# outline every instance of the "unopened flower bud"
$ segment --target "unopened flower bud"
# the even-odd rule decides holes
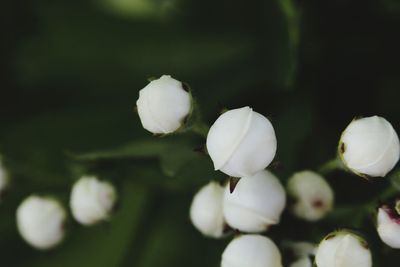
[[[293,204],[292,211],[297,217],[309,221],[316,221],[324,217],[328,212],[332,210],[334,198],[334,194],[329,184],[325,181],[323,177],[316,173],[311,171],[302,171],[294,174],[288,181],[288,194],[295,199],[295,203]]]
[[[395,206],[384,205],[379,208],[377,218],[377,230],[380,237],[383,242],[389,246],[396,249],[400,249],[400,200],[395,201]]]
[[[312,267],[312,262],[311,257],[315,256],[316,245],[308,242],[288,242],[283,245],[292,253],[289,254],[294,256],[294,260],[292,262],[289,266],[290,267]]]
[[[397,134],[390,123],[382,117],[374,116],[354,120],[349,124],[342,134],[339,144],[339,154],[345,166],[357,175],[369,177],[383,177],[395,166],[399,159],[400,155],[400,150],[399,139]]]
[[[0,155],[0,196],[1,198],[1,193],[7,188],[9,181],[8,171],[7,170],[3,165],[2,160]]]
[[[186,91],[182,82],[174,79],[168,75],[164,75],[160,78],[152,81],[139,92],[139,98],[137,101],[137,109],[142,124],[145,129],[155,134],[168,134],[173,132],[182,126],[184,119],[191,113],[191,95]]]
[[[19,232],[25,241],[35,248],[44,250],[49,249],[59,244],[63,240],[65,232],[64,229],[64,224],[66,217],[66,212],[59,202],[54,199],[47,197],[41,197],[33,195],[23,201],[18,208],[16,213],[17,219],[17,225]]]
[[[255,233],[265,231],[271,225],[278,224],[280,220],[280,217],[286,203],[286,195],[283,187],[277,178],[270,172],[265,170],[264,170],[253,176],[241,178],[237,184],[233,192],[231,193],[229,186],[226,187],[224,197],[223,206],[223,210],[226,222],[233,228],[243,232],[248,232]]]
[[[222,207],[222,203],[224,192],[224,188],[219,183],[212,181],[206,185],[201,188],[196,194],[193,199],[190,209],[190,218],[193,224],[202,234],[206,236],[215,238],[219,238],[223,236],[224,228],[225,224],[223,216]]]
[[[228,245],[222,255],[221,267],[282,267],[281,259],[281,255],[279,250],[272,240],[264,236],[258,235],[242,235],[232,240]]]
[[[247,107],[230,110],[221,115],[210,128],[207,138],[207,150],[214,164],[215,170],[219,170],[230,176],[235,177],[251,176],[267,167],[271,162],[275,155],[277,147],[277,142],[273,126],[267,118]]]
[[[342,231],[331,233],[322,240],[317,249],[315,260],[317,267],[372,267],[372,257],[366,241],[357,235],[348,231]]]
[[[70,198],[70,205],[73,217],[80,223],[84,225],[92,225],[98,222],[108,219],[116,200],[116,191],[113,185],[105,181],[100,181],[97,177],[89,176],[83,176],[73,186]]]

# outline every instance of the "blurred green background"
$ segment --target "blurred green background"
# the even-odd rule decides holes
[[[192,151],[206,141],[192,134],[156,139],[142,128],[134,109],[139,90],[147,84],[147,78],[168,74],[190,84],[202,110],[204,120],[212,124],[223,107],[232,108],[248,105],[270,118],[277,131],[278,151],[273,170],[284,182],[293,171],[316,167],[334,157],[340,133],[354,116],[382,115],[392,123],[395,129],[400,130],[400,83],[399,52],[400,2],[396,0],[318,1],[265,0],[261,1],[116,0],[80,1],[56,0],[8,1],[1,4],[2,40],[0,44],[1,67],[0,122],[0,150],[13,177],[11,186],[0,202],[0,266],[119,267],[219,266],[220,255],[229,239],[218,241],[204,238],[190,225],[188,213],[191,198],[198,188],[212,179],[224,179],[221,174],[214,172],[209,158]],[[50,252],[37,252],[24,243],[17,232],[15,224],[15,209],[24,197],[32,193],[54,194],[67,205],[70,186],[83,173],[94,173],[113,181],[119,189],[119,205],[110,221],[91,228],[82,227],[70,220],[68,227],[69,234],[62,245]],[[317,242],[330,231],[342,227],[358,228],[366,235],[373,249],[376,266],[398,266],[400,253],[383,246],[374,230],[372,220],[368,216],[360,223],[349,220],[349,214],[336,211],[335,215],[317,224],[303,223],[285,213],[281,224],[267,232],[280,245],[283,240],[306,240]],[[341,207],[363,203],[376,196],[389,182],[384,179],[369,182],[343,172],[334,172],[327,178],[336,191],[337,205]]]

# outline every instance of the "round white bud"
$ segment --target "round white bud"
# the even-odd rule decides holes
[[[97,177],[91,176],[82,176],[73,186],[70,198],[70,205],[73,217],[80,223],[84,225],[92,225],[98,222],[108,219],[116,200],[117,195],[114,186],[108,182],[104,181],[100,181]]]
[[[289,265],[289,267],[312,267],[312,262],[310,258],[306,256],[305,256],[303,257],[302,257],[296,260]]]
[[[289,179],[287,187],[288,189],[288,194],[295,199],[295,203],[293,204],[292,211],[296,217],[309,221],[316,221],[324,217],[333,207],[334,193],[330,186],[323,177],[316,173],[311,171],[302,171],[296,173]]]
[[[366,241],[360,237],[348,231],[338,231],[330,234],[322,240],[317,249],[315,260],[317,267],[372,267],[372,257]]]
[[[397,134],[390,123],[382,117],[374,116],[354,120],[349,124],[342,134],[339,144],[339,154],[345,166],[357,175],[373,177],[383,177],[395,166],[399,159],[400,155],[400,148],[399,139]]]
[[[247,107],[230,110],[221,115],[210,128],[207,138],[207,150],[214,164],[215,170],[219,170],[230,176],[235,177],[251,176],[267,167],[271,162],[275,155],[277,147],[277,142],[273,126],[267,118]]]
[[[204,235],[209,237],[218,238],[222,237],[223,235],[225,223],[223,216],[222,207],[222,203],[224,192],[224,188],[219,183],[212,181],[206,185],[201,188],[196,194],[193,199],[190,209],[190,218],[194,226]]]
[[[185,91],[183,83],[174,79],[168,75],[164,75],[157,79],[152,81],[139,92],[139,98],[136,103],[139,116],[142,124],[145,129],[155,134],[169,134],[181,127],[184,120],[191,113],[191,97],[189,92]]]
[[[281,259],[281,255],[279,250],[272,240],[264,236],[258,235],[242,235],[232,240],[228,245],[222,255],[221,267],[282,267]]]
[[[17,220],[17,227],[21,235],[25,241],[35,248],[43,250],[52,248],[57,245],[63,240],[65,232],[64,229],[64,224],[66,217],[66,212],[59,202],[53,198],[36,196],[35,194],[27,198],[21,203],[16,212]]]
[[[2,160],[0,155],[0,196],[1,198],[1,193],[7,188],[9,181],[9,177],[8,172],[4,166],[3,165]]]
[[[377,222],[377,230],[380,237],[383,242],[387,245],[391,247],[396,249],[400,249],[400,216],[398,211],[390,208],[385,205],[378,209]],[[399,200],[397,205],[399,205]]]
[[[228,185],[225,190],[223,205],[223,212],[227,224],[233,228],[243,232],[255,233],[265,231],[271,225],[278,224],[286,203],[286,195],[283,187],[277,178],[271,173],[271,172],[264,170],[251,177],[244,177],[240,179],[232,193]]]

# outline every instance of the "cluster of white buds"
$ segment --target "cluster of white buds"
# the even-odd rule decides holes
[[[169,134],[179,129],[183,124],[185,119],[190,115],[192,108],[191,96],[184,84],[168,75],[164,75],[160,78],[152,81],[139,92],[139,98],[137,101],[137,110],[142,124],[145,129],[155,134]]]
[[[227,224],[233,228],[243,232],[256,233],[265,231],[270,226],[279,223],[281,214],[285,208],[286,200],[285,190],[277,178],[270,171],[264,170],[252,176],[248,177],[242,177],[237,184],[232,193],[229,186],[226,187],[223,202],[223,211]]]
[[[65,232],[64,226],[66,217],[66,211],[58,201],[49,197],[43,197],[32,195],[25,199],[20,205],[17,210],[16,217],[17,215],[17,226],[20,233],[27,243],[28,243],[35,248],[45,250],[53,247],[59,244],[63,239]]]
[[[342,134],[338,148],[339,155],[346,167],[353,172],[358,175],[366,177],[384,177],[395,166],[399,159],[400,155],[400,147],[398,135],[391,125],[386,119],[376,116],[352,120]]]
[[[323,177],[316,173],[311,171],[303,171],[295,173],[289,180],[287,187],[288,189],[288,193],[295,201],[292,208],[294,215],[302,219],[309,221],[317,221],[324,217],[333,208],[334,194],[333,190]]]
[[[9,175],[7,170],[3,164],[2,159],[0,154],[0,198],[3,191],[8,187],[9,181]]]
[[[396,249],[400,249],[400,198],[390,203],[382,205],[378,210],[377,217],[377,230],[380,237],[383,242],[387,245],[391,247]]]
[[[316,252],[315,261],[317,267],[372,267],[372,258],[368,244],[364,239],[352,232],[345,230],[334,232],[326,236],[319,245]]]
[[[221,267],[267,267],[282,267],[281,253],[273,241],[268,238],[264,236],[258,235],[242,235],[232,240],[228,245],[222,255]]]
[[[224,232],[225,222],[223,215],[222,208],[222,202],[224,194],[224,187],[218,183],[213,181],[206,185],[201,188],[196,194],[193,199],[190,210],[190,218],[194,226],[204,235],[208,237],[218,238],[222,237]]]
[[[24,200],[17,209],[17,226],[21,235],[26,242],[35,248],[43,250],[50,249],[56,246],[63,240],[65,233],[65,224],[67,213],[62,205],[54,198],[32,195]],[[114,186],[107,182],[99,181],[97,177],[84,176],[74,184],[70,198],[70,207],[74,218],[80,223],[84,225],[91,225],[108,218],[116,200],[116,192]]]
[[[84,225],[92,225],[104,220],[108,219],[116,200],[116,191],[114,187],[111,183],[104,181],[100,181],[97,177],[91,176],[82,176],[73,186],[70,198],[70,207],[75,220]]]
[[[270,164],[276,154],[277,144],[274,128],[268,119],[262,115],[254,111],[249,106],[237,109],[229,110],[221,115],[210,128],[207,138],[207,150],[214,164],[215,170],[219,170],[232,177],[238,177],[251,176],[264,169]]]

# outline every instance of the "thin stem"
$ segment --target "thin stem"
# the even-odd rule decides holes
[[[318,168],[318,172],[323,175],[326,175],[333,171],[341,169],[344,169],[343,165],[340,159],[338,157],[328,161],[323,164]]]
[[[191,128],[192,132],[199,135],[200,136],[206,138],[209,130],[209,126],[203,122],[197,121]]]

